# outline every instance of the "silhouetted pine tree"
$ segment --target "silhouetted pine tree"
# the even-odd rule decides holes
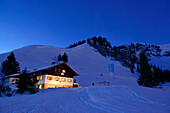
[[[97,43],[97,39],[95,35],[92,39],[93,45],[93,47],[95,47]]]
[[[35,86],[38,81],[36,78],[36,76],[33,76],[32,74],[32,76],[27,73],[27,69],[24,69],[20,74],[19,79],[16,83],[18,88],[17,93],[23,94],[25,91],[31,91],[29,92],[34,93],[34,91],[32,90],[36,89],[36,86]]]
[[[17,93],[23,94],[28,88],[27,83],[28,76],[27,71],[25,68],[20,74],[19,79],[16,83],[18,88]]]
[[[87,42],[91,47],[92,45],[92,43],[90,38],[89,39],[88,37]]]
[[[150,69],[148,62],[148,60],[144,52],[141,52],[140,55],[140,70],[141,68],[140,72],[141,74],[138,80],[137,81],[139,85],[143,85],[147,87],[151,86],[150,85],[151,80],[150,78],[151,74],[150,76],[150,71],[149,67]]]
[[[83,44],[87,41],[83,40],[82,43]]]
[[[56,61],[61,61],[61,54],[58,55],[58,60]]]
[[[102,44],[103,40],[101,36],[99,36],[97,40],[97,41],[100,46],[104,45]]]
[[[68,60],[68,57],[66,53],[64,53],[64,55],[62,57],[62,61],[66,62],[67,64]]]
[[[79,40],[78,45],[81,45],[83,43],[80,41]]]
[[[1,70],[2,74],[6,76],[7,75],[15,74],[20,72],[20,69],[19,64],[16,60],[13,52],[11,52],[11,53],[7,58],[7,60],[3,61],[1,68]]]
[[[166,82],[170,82],[170,72],[167,68],[167,70],[164,70],[165,78]]]

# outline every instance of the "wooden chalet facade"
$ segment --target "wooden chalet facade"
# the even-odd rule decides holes
[[[27,73],[31,76],[32,75],[37,77],[37,80],[39,80],[37,84],[36,85],[37,88],[44,89],[52,88],[63,87],[69,87],[69,88],[74,86],[78,87],[79,85],[78,83],[74,83],[73,77],[76,76],[78,76],[78,73],[72,68],[67,64],[66,63],[62,63],[60,64],[56,64],[41,68],[34,70],[33,70]],[[9,78],[13,78],[18,79],[19,74],[18,76],[13,77],[9,77]]]
[[[46,67],[31,71],[32,72],[29,72],[30,75],[37,76],[37,80],[39,80],[37,84],[37,87],[41,89],[55,88],[60,87],[73,87],[74,80],[73,79],[74,76],[78,76],[78,73],[74,70],[67,64],[65,63],[60,63],[62,64],[53,65]]]

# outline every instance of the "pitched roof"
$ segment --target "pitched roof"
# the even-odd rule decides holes
[[[44,67],[34,70],[28,72],[28,73],[32,73],[40,71],[45,70],[58,66],[62,65],[66,65],[68,67],[77,75],[79,74],[70,66],[66,63],[61,63],[59,64],[55,64],[48,66]]]

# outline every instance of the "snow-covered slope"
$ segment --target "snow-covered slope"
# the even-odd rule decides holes
[[[170,42],[169,44],[159,45],[162,50],[165,51],[170,51]]]
[[[150,63],[154,65],[158,66],[162,69],[166,69],[170,70],[170,56],[165,56],[157,57],[153,56],[152,58],[151,56],[151,60]],[[161,52],[162,56],[164,53],[169,51],[170,53],[170,44],[165,44],[163,45],[159,45],[162,50]]]
[[[131,73],[129,68],[123,67],[121,63],[117,61],[111,61],[98,53],[94,48],[87,45],[83,45],[75,48],[70,49],[54,48],[56,47],[35,45],[33,46],[28,46],[14,51],[17,61],[21,63],[21,68],[27,67],[30,69],[38,68],[50,65],[53,58],[59,54],[67,53],[69,61],[68,64],[76,70],[80,74],[75,78],[82,88],[62,88],[42,90],[34,95],[18,95],[11,97],[6,97],[0,98],[0,112],[4,113],[8,112],[19,113],[23,112],[36,113],[51,113],[55,112],[60,113],[109,113],[117,113],[121,112],[130,113],[145,113],[143,112],[152,113],[166,113],[170,112],[170,90],[169,86],[165,86],[161,89],[155,88],[148,88],[137,85],[136,79],[140,75],[136,72],[133,74]],[[109,63],[113,63],[115,68],[113,75],[109,73],[108,66]],[[0,55],[1,63],[10,54],[8,53]],[[99,86],[99,82],[103,82],[104,81],[112,83],[108,87],[108,83],[104,85]],[[91,85],[93,82],[95,85],[93,88]]]
[[[170,57],[164,56],[160,57],[151,57],[151,59],[150,63],[154,65],[159,66],[161,69],[166,70],[166,69],[170,70]]]
[[[14,53],[16,57],[16,59],[20,64],[20,65],[23,70],[26,66],[29,69],[35,69],[51,65],[52,60],[53,62],[52,58],[57,57],[58,57],[59,54],[63,55],[65,51],[66,52],[68,56],[68,64],[76,70],[76,71],[81,75],[76,78],[78,83],[79,81],[80,83],[80,85],[83,86],[88,86],[92,84],[94,82],[104,81],[108,81],[109,75],[108,64],[112,62],[98,53],[94,48],[87,45],[83,45],[75,48],[69,49],[65,49],[48,46],[32,45],[34,46],[29,46],[16,50],[14,50]],[[0,63],[6,59],[6,57],[11,53],[0,54]]]

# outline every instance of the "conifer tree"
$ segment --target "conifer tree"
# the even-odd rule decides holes
[[[28,88],[27,83],[28,76],[27,71],[25,68],[20,74],[19,79],[16,83],[18,88],[17,93],[23,94]]]
[[[88,37],[87,42],[91,47],[92,45],[92,43],[90,38],[89,39]]]
[[[148,60],[144,52],[141,52],[140,55],[140,63],[141,71],[140,69],[141,75],[138,80],[138,84],[140,85],[149,86],[149,72],[148,68],[149,70]]]
[[[61,60],[67,63],[68,61],[68,57],[66,53],[64,53],[64,54],[61,59],[63,59]]]
[[[97,43],[97,37],[95,35],[92,39],[93,45],[93,47],[95,47]]]
[[[30,75],[28,73],[27,69],[24,69],[20,74],[19,79],[16,84],[17,84],[18,89],[17,92],[21,94],[22,94],[26,91],[31,91],[29,92],[34,93],[34,91],[32,90],[34,90],[36,86],[35,86],[38,81],[36,78],[36,76]]]
[[[58,61],[61,61],[61,54],[59,54],[58,59]]]
[[[20,69],[19,64],[16,60],[13,52],[11,52],[11,53],[7,58],[7,60],[3,61],[1,68],[1,70],[2,74],[6,76],[7,75],[15,74],[20,72]]]

